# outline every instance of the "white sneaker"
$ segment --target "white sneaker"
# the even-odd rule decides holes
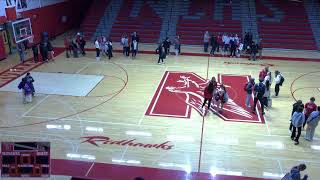
[[[159,65],[162,65],[160,64],[162,63],[158,62]]]

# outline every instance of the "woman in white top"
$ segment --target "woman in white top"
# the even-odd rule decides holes
[[[135,58],[137,53],[138,43],[136,40],[133,40],[132,43],[132,58]]]
[[[204,52],[208,52],[208,48],[209,44],[210,35],[208,31],[206,31],[204,35]]]
[[[99,38],[96,38],[94,44],[95,44],[96,56],[96,60],[100,60],[100,45],[98,39]]]
[[[267,76],[265,76],[264,80],[264,84],[266,84],[266,81],[269,81],[270,85],[272,84],[272,75],[270,71],[269,73],[268,71]]]

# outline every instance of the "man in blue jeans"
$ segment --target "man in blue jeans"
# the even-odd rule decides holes
[[[285,175],[281,180],[306,180],[308,179],[308,175],[304,175],[304,176],[302,179],[301,176],[300,172],[305,170],[306,169],[306,165],[305,164],[301,164],[298,166],[296,166],[292,168],[290,172]]]
[[[246,107],[250,108],[251,107],[250,102],[252,98],[253,86],[254,88],[255,81],[254,83],[255,79],[254,78],[250,78],[250,80],[246,85],[245,90],[247,93],[246,99],[245,104],[246,102]]]
[[[264,112],[263,100],[263,96],[265,92],[265,85],[263,83],[263,79],[260,79],[258,84],[255,84],[254,87],[254,105],[252,111],[253,114],[255,114],[255,109],[258,101],[258,99],[261,105],[261,107],[262,115],[266,114]]]

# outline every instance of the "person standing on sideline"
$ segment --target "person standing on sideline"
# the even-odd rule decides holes
[[[204,45],[204,52],[208,52],[209,43],[210,35],[208,31],[206,31],[204,35],[204,41],[203,39]]]
[[[261,107],[262,115],[266,114],[264,112],[264,107],[263,96],[265,92],[265,84],[264,86],[263,81],[264,80],[260,79],[258,84],[255,84],[254,87],[254,105],[252,111],[253,114],[257,113],[255,111],[258,100],[259,100],[259,101],[261,105]]]
[[[83,56],[85,56],[86,55],[85,50],[86,41],[85,40],[83,36],[80,36],[80,43],[79,44],[80,50]]]
[[[164,45],[166,55],[170,55],[170,48],[171,42],[167,36],[164,42],[163,43],[163,47]]]
[[[47,47],[49,58],[50,59],[53,61],[54,61],[54,50],[52,45],[50,41],[47,42]]]
[[[217,39],[213,34],[210,39],[210,44],[212,48],[211,49],[210,54],[213,55],[214,55],[215,52],[217,47]]]
[[[163,64],[164,62],[165,56],[166,58],[165,50],[163,44],[164,43],[160,43],[157,49],[156,50],[156,54],[157,52],[159,56],[158,60],[158,64]]]
[[[95,44],[96,56],[96,60],[99,61],[100,59],[100,45],[98,39],[99,38],[96,38],[94,44]]]
[[[320,118],[320,106],[318,106],[317,109],[317,111],[313,111],[310,115],[306,121],[307,123],[306,134],[305,139],[308,141],[312,141],[314,136],[315,130],[318,125]]]
[[[37,63],[39,60],[39,55],[38,51],[39,53],[38,47],[34,42],[32,45],[33,58],[35,63]]]
[[[131,43],[133,43],[135,39],[136,43],[136,54],[138,52],[139,44],[140,40],[139,35],[135,32],[134,31],[131,37]],[[134,44],[131,44],[131,48],[133,45]]]
[[[291,116],[291,118],[295,111],[296,112],[297,112],[299,108],[304,108],[304,103],[303,105],[302,100],[298,100],[297,102],[293,104],[293,106]],[[290,118],[290,122],[289,131],[292,132],[292,129],[293,127],[291,119]]]
[[[126,48],[124,44],[125,44],[125,39],[126,35],[124,33],[121,38],[120,43],[123,47],[123,55],[126,55]]]
[[[252,42],[250,46],[250,55],[249,60],[257,61],[256,60],[256,55],[258,51],[258,49],[256,48],[258,48],[256,43],[253,41]]]
[[[112,42],[110,39],[108,39],[106,44],[107,48],[108,59],[110,60],[113,56],[112,49],[113,51]]]
[[[42,61],[44,62],[48,62],[48,52],[47,43],[44,41],[43,40],[40,44],[40,53],[42,57]]]
[[[231,37],[230,40],[230,57],[233,58],[231,57],[236,57],[237,40],[236,42],[235,37]]]
[[[132,59],[135,59],[136,57],[136,56],[138,49],[138,42],[135,40],[133,40],[131,50],[132,48]]]
[[[292,133],[291,135],[291,139],[294,140],[295,143],[293,144],[297,145],[299,144],[299,140],[301,133],[302,127],[305,120],[305,117],[303,113],[303,108],[300,107],[297,112],[294,112],[293,116],[292,114],[292,119],[291,119],[293,127]],[[297,130],[297,135],[296,133]]]
[[[66,58],[69,58],[71,53],[72,47],[70,40],[70,38],[66,36],[64,39],[64,43],[66,54]]]
[[[284,80],[283,76],[277,69],[275,72],[275,80],[274,78],[275,82],[275,97],[279,97],[278,96],[280,89],[280,85],[281,87]]]
[[[179,36],[175,36],[177,37],[174,39],[175,54],[177,57],[180,53],[180,46],[181,48],[180,40]]]
[[[285,175],[281,180],[307,180],[308,179],[308,175],[306,175],[301,179],[301,175],[300,172],[305,170],[306,169],[306,165],[305,164],[301,164],[298,166],[296,166],[292,168],[290,172]]]
[[[23,43],[18,43],[17,48],[19,54],[20,60],[22,63],[25,61],[25,51],[23,45]]]
[[[213,93],[215,86],[214,88],[214,84],[213,82],[209,82],[208,86],[205,87],[204,92],[204,101],[201,108],[202,108],[203,113],[205,116],[205,112],[206,112],[204,108],[205,105],[208,100],[208,107],[207,111],[211,110],[210,109],[212,99],[213,95]]]
[[[254,78],[250,78],[250,80],[247,84],[246,82],[245,89],[246,93],[247,92],[246,100],[245,104],[246,102],[246,107],[251,108],[250,102],[252,98],[252,96],[253,88],[255,84],[255,80]]]
[[[122,41],[124,50],[124,55],[128,57],[130,52],[129,43],[128,37],[126,34],[123,39],[123,43]]]
[[[317,110],[317,105],[315,103],[315,98],[313,97],[311,97],[309,102],[306,103],[304,107],[304,111],[305,119],[307,120],[308,118],[312,112]],[[305,128],[306,122],[306,120],[303,124],[303,129]]]
[[[262,39],[260,39],[258,45],[258,49],[257,47],[258,51],[258,57],[261,61],[262,59],[262,52],[263,48]]]
[[[219,33],[217,37],[217,52],[220,52],[220,48],[222,48],[222,37],[220,33]]]

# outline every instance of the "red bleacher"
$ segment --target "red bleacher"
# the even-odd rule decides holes
[[[289,1],[287,0],[280,1],[276,0],[268,0],[268,2],[272,4],[272,6],[277,8],[284,12],[284,18],[279,22],[269,22],[263,21],[263,18],[258,18],[257,21],[259,34],[262,39],[264,43],[264,47],[269,48],[275,48],[296,49],[313,50],[317,49],[313,34],[309,24],[308,18],[303,6],[303,3]],[[263,4],[260,0],[256,0],[256,8],[257,14],[265,14],[267,18],[274,18],[273,12],[263,5]]]
[[[90,39],[94,34],[98,25],[99,25],[100,21],[103,16],[104,12],[108,5],[110,1],[111,0],[93,0],[93,1],[83,21],[80,26],[80,31],[84,33],[86,40],[90,40]]]
[[[200,1],[196,0],[191,0],[190,5],[189,14],[190,16],[197,15],[197,12],[205,12],[206,14],[199,19],[185,19],[181,16],[177,26],[177,34],[182,36],[182,43],[184,44],[199,45],[203,44],[203,36],[205,31],[209,31],[212,35],[212,33],[218,34],[216,33],[228,33],[237,34],[241,37],[241,22],[239,21],[232,20],[232,13],[231,6],[225,6],[223,15],[224,15],[223,20],[214,20],[214,17],[215,1],[209,0],[204,0]]]
[[[143,43],[154,43],[158,42],[159,37],[161,29],[161,24],[162,22],[160,18],[153,10],[146,1],[144,3],[138,16],[136,17],[130,17],[130,13],[134,2],[134,0],[125,0],[121,8],[118,16],[113,25],[111,32],[110,37],[116,41],[120,40],[121,36],[125,33],[130,37],[132,32],[137,32],[140,37],[140,41]]]

